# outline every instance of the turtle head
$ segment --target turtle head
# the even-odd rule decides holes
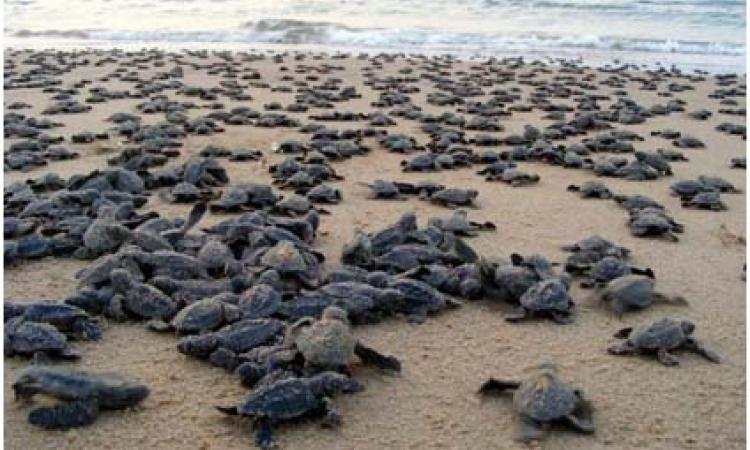
[[[692,334],[695,328],[695,324],[690,321],[686,320],[680,321],[680,325],[683,331],[686,335],[688,335]]]
[[[110,279],[112,286],[113,290],[117,292],[123,292],[129,289],[134,280],[131,273],[124,269],[115,269],[110,272]]]
[[[478,190],[473,189],[469,189],[468,191],[467,189],[468,196],[472,199],[473,199],[477,198],[479,194]]]
[[[398,227],[406,231],[417,230],[417,218],[415,213],[410,212],[405,214],[399,219],[398,223]]]
[[[343,309],[337,306],[328,306],[323,310],[321,317],[322,320],[328,320],[337,321],[345,323],[348,323],[348,316],[347,312]]]
[[[309,378],[310,387],[316,394],[329,396],[334,395],[339,393],[352,394],[360,392],[364,390],[364,385],[360,382],[356,380],[335,372],[327,371]]]
[[[639,161],[641,161],[645,160],[647,155],[643,152],[641,151],[638,151],[634,152],[634,154],[635,158]]]

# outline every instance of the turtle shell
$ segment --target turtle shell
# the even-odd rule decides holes
[[[537,311],[558,311],[565,312],[569,311],[571,301],[567,290],[567,286],[560,278],[549,278],[540,281],[529,288],[520,298],[521,305],[528,310]]]
[[[633,329],[628,338],[628,342],[638,348],[648,350],[665,349],[669,350],[678,347],[683,344],[687,336],[680,322],[665,318],[647,325],[642,325]]]
[[[558,379],[555,373],[549,370],[541,370],[529,379],[523,381],[515,392],[513,400],[515,409],[521,414],[539,422],[551,422],[570,414],[575,409],[577,402],[577,397],[574,390]]]

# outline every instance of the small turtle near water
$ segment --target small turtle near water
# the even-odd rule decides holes
[[[358,381],[341,374],[333,372],[324,372],[308,378],[286,378],[258,387],[237,405],[228,407],[218,406],[218,410],[225,414],[252,417],[257,427],[255,442],[258,447],[265,449],[274,448],[271,425],[275,423],[294,420],[305,417],[324,417],[323,426],[336,427],[342,422],[340,415],[333,406],[329,398],[340,393],[352,394],[364,391],[364,386]]]
[[[695,324],[686,320],[676,320],[664,318],[655,322],[635,327],[622,328],[613,337],[626,340],[612,345],[607,350],[612,355],[642,354],[655,354],[660,363],[667,366],[674,366],[679,365],[679,360],[669,351],[679,349],[688,349],[715,363],[719,363],[721,359],[717,353],[706,347],[700,342],[691,336],[695,329]]]
[[[592,419],[593,408],[589,401],[584,399],[582,391],[571,386],[560,379],[555,364],[543,362],[526,370],[527,378],[522,381],[510,381],[491,378],[482,384],[479,390],[480,395],[503,393],[509,390],[514,390],[513,399],[514,408],[520,417],[520,421],[516,439],[523,442],[537,441],[543,438],[547,429],[552,425],[563,425],[578,432],[590,434],[594,432],[594,427]]]
[[[115,374],[97,374],[58,367],[42,366],[34,366],[26,370],[12,386],[17,399],[31,400],[33,396],[40,393],[63,401],[55,406],[44,406],[33,409],[29,414],[28,419],[31,424],[50,429],[64,429],[89,425],[95,421],[101,410],[121,410],[135,406],[144,400],[149,394],[148,387],[140,383],[129,381]]]
[[[621,316],[626,312],[633,310],[645,309],[656,302],[661,302],[676,305],[687,305],[687,301],[682,296],[675,296],[671,297],[655,291],[654,288],[655,283],[654,279],[648,276],[631,274],[613,279],[602,289],[595,294],[600,300],[608,304],[617,316]]]

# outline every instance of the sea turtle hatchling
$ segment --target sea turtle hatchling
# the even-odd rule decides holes
[[[607,186],[600,182],[596,181],[586,181],[581,186],[572,184],[567,187],[567,191],[576,192],[583,198],[590,198],[609,199],[613,197],[613,194]]]
[[[34,395],[42,394],[59,399],[63,402],[53,406],[43,406],[33,409],[28,416],[29,422],[34,425],[50,429],[65,429],[89,425],[95,421],[101,410],[121,410],[132,407],[142,402],[150,394],[148,387],[140,383],[127,380],[116,374],[97,374],[58,367],[44,366],[34,366],[25,370],[12,386],[17,399],[31,400]]]
[[[448,188],[435,192],[428,196],[427,194],[423,193],[421,198],[428,200],[432,203],[451,208],[462,206],[467,207],[478,208],[475,201],[478,196],[479,192],[473,189]]]
[[[711,191],[707,192],[700,192],[689,199],[683,199],[682,206],[686,208],[691,208],[718,211],[726,210],[727,208],[726,204],[720,200],[720,193],[715,191]]]
[[[383,355],[361,343],[351,332],[346,311],[336,306],[330,306],[325,308],[319,321],[309,317],[301,319],[291,326],[287,333],[288,344],[293,345],[299,350],[308,366],[323,370],[348,371],[348,367],[355,354],[361,359],[364,364],[371,364],[386,370],[400,371],[401,364],[395,357]]]
[[[608,347],[608,352],[613,355],[642,354],[655,354],[660,363],[667,366],[678,366],[679,360],[669,352],[678,349],[686,349],[697,353],[712,362],[719,363],[722,358],[716,353],[691,336],[695,329],[695,324],[686,320],[676,320],[668,318],[664,318],[655,322],[634,327],[623,328],[616,333],[614,337],[625,340]]]
[[[546,429],[551,425],[560,424],[582,433],[594,433],[594,426],[592,420],[593,407],[583,396],[582,392],[566,383],[559,378],[556,366],[548,362],[543,362],[526,370],[527,378],[522,381],[510,381],[491,378],[482,384],[479,390],[479,394],[486,395],[496,393],[502,393],[508,390],[514,390],[513,401],[514,408],[521,418],[516,438],[524,442],[537,441],[544,437]]]
[[[307,417],[324,417],[323,424],[330,427],[338,425],[341,421],[340,416],[331,403],[330,397],[341,393],[352,394],[363,391],[364,387],[360,382],[335,372],[324,372],[308,378],[287,378],[259,386],[248,394],[238,405],[226,407],[222,406],[216,407],[220,412],[230,415],[239,415],[253,418],[258,429],[256,433],[255,442],[258,447],[265,449],[274,448],[271,424]]]
[[[643,309],[651,306],[654,302],[659,302],[677,305],[687,305],[687,301],[682,296],[668,296],[654,290],[655,281],[652,277],[634,274],[629,274],[614,279],[610,281],[601,289],[593,295],[608,305],[617,316],[622,316],[625,312]]]
[[[511,322],[517,322],[535,316],[539,317],[544,316],[549,317],[559,324],[566,324],[571,321],[570,317],[574,303],[568,294],[569,282],[565,279],[553,277],[541,280],[534,284],[520,296],[520,306],[512,313],[506,315],[505,320]]]
[[[676,242],[679,240],[675,233],[681,233],[683,229],[682,225],[677,223],[669,216],[664,211],[652,208],[636,210],[631,211],[631,215],[628,221],[628,226],[632,234],[639,237],[655,236],[659,237],[663,237],[671,241]]]
[[[361,185],[369,188],[370,192],[367,197],[369,199],[373,199],[406,200],[406,198],[402,196],[400,189],[394,182],[380,179],[376,179],[371,184],[363,183],[357,183]]]
[[[466,211],[461,209],[457,209],[448,217],[443,218],[437,217],[429,218],[428,225],[436,227],[444,231],[449,231],[458,236],[465,236],[469,237],[476,236],[478,231],[491,230],[495,230],[496,226],[492,222],[486,221],[482,223],[469,220]]]
[[[6,321],[4,325],[4,356],[9,357],[14,355],[31,356],[39,362],[44,362],[50,357],[65,359],[78,359],[79,355],[70,348],[66,336],[51,324],[27,321],[21,315]]]

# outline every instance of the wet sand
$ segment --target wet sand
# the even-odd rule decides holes
[[[577,305],[573,324],[561,326],[542,320],[509,325],[502,317],[511,307],[484,301],[471,302],[414,326],[399,318],[354,329],[365,342],[402,360],[403,374],[394,377],[361,367],[353,373],[367,385],[364,393],[336,399],[345,420],[340,430],[323,430],[317,422],[281,426],[275,434],[281,448],[308,449],[446,448],[451,449],[526,448],[513,440],[515,422],[511,400],[483,401],[474,393],[487,376],[514,378],[542,357],[556,361],[564,377],[583,388],[596,408],[594,436],[554,431],[539,445],[546,449],[636,449],[732,449],[745,447],[745,283],[740,279],[746,247],[722,230],[744,237],[746,221],[745,194],[721,196],[729,210],[718,212],[685,209],[668,193],[671,182],[704,174],[722,176],[745,191],[745,171],[728,168],[729,158],[744,155],[745,140],[713,130],[721,122],[741,123],[745,118],[718,114],[719,100],[706,97],[717,85],[710,79],[692,84],[695,90],[673,94],[687,102],[686,111],[707,108],[715,115],[701,122],[679,113],[651,118],[645,124],[617,126],[640,134],[646,140],[633,143],[638,151],[672,147],[668,140],[650,136],[650,131],[673,127],[704,141],[706,149],[683,150],[690,162],[673,163],[674,176],[642,183],[610,178],[600,179],[616,193],[645,194],[664,204],[685,229],[678,243],[632,237],[626,226],[627,212],[611,201],[580,199],[564,187],[597,178],[590,172],[531,162],[519,164],[522,169],[541,175],[540,184],[518,188],[484,181],[475,167],[431,173],[402,173],[398,164],[405,156],[389,153],[368,137],[362,142],[374,149],[368,156],[349,159],[333,166],[347,180],[333,183],[345,197],[323,220],[314,246],[327,255],[327,267],[336,267],[342,246],[359,230],[374,231],[395,221],[403,212],[416,211],[422,226],[430,216],[445,216],[450,211],[415,199],[392,202],[366,199],[367,190],[356,182],[378,179],[434,180],[449,186],[478,189],[480,210],[470,211],[470,217],[494,222],[498,229],[467,241],[480,253],[487,256],[540,253],[560,262],[566,258],[561,246],[597,233],[632,250],[632,265],[655,269],[659,291],[682,295],[690,302],[689,307],[659,306],[618,319],[591,298],[591,292],[574,287],[571,293]],[[28,407],[14,402],[10,385],[29,361],[20,358],[4,359],[5,448],[12,449],[144,448],[253,449],[252,423],[222,416],[212,406],[235,402],[247,391],[232,374],[176,352],[176,337],[147,331],[142,324],[105,322],[104,339],[99,342],[74,344],[83,356],[77,367],[100,371],[115,371],[149,384],[153,393],[136,411],[106,412],[90,427],[63,432],[38,430],[26,422]],[[616,329],[668,316],[696,321],[696,334],[725,358],[718,367],[692,354],[680,353],[681,367],[667,368],[648,358],[616,358],[605,351]],[[285,158],[270,151],[274,142],[310,138],[296,129],[225,126],[227,132],[206,136],[188,135],[178,157],[167,164],[180,164],[209,144],[262,149],[267,162],[219,162],[227,168],[232,184],[248,181],[270,183],[266,167]],[[47,258],[5,268],[5,300],[63,299],[77,289],[73,274],[88,263],[71,259]],[[5,185],[53,171],[64,177],[104,167],[110,154],[100,154],[93,145],[66,144],[83,155],[77,160],[57,162],[29,172],[5,172]],[[135,113],[136,98],[95,104],[89,113],[52,116],[67,126],[49,131],[67,136],[84,130],[99,131],[112,125],[103,120],[118,110]],[[360,70],[367,62],[353,59],[327,61],[346,68],[331,74],[356,87],[363,97],[336,105],[337,110],[369,112],[378,93],[364,85]],[[36,117],[52,101],[38,89],[6,90],[5,102],[24,101],[34,106],[19,112]],[[499,136],[522,132],[524,123],[541,127],[551,123],[537,110],[499,119],[506,131],[488,134]],[[259,112],[268,101],[293,102],[294,94],[251,88],[252,101],[238,102],[220,98],[227,108],[246,104]],[[277,65],[268,60],[241,63],[256,69],[271,86],[283,84]],[[79,68],[62,76],[64,87],[82,78],[95,80],[115,67]],[[646,106],[668,101],[630,81],[625,87],[631,98]],[[189,207],[167,204],[154,194],[146,207],[168,217],[184,217]],[[389,133],[407,133],[423,144],[429,141],[417,122],[394,118],[399,125],[386,128]],[[185,85],[216,86],[221,78],[185,66]],[[426,104],[432,83],[422,79],[419,93],[409,94],[424,111],[438,113],[454,109]],[[368,126],[364,122],[325,122],[326,126],[342,129]],[[206,215],[198,227],[224,220],[226,215]],[[407,63],[399,59],[381,72],[394,74]],[[128,90],[129,84],[114,81],[92,84]],[[145,124],[159,122],[164,114],[143,115]],[[286,113],[307,124],[309,113]],[[454,63],[451,72],[468,69],[469,63]],[[206,109],[188,110],[191,117],[210,112]],[[606,95],[615,89],[600,85],[597,93]],[[168,91],[170,98],[197,101]],[[531,87],[519,84],[525,100]],[[610,75],[591,70],[599,81]],[[319,65],[324,62],[307,59],[301,63]],[[139,70],[144,79],[155,69]],[[574,106],[572,99],[553,99]],[[562,142],[579,142],[583,135]],[[306,76],[287,71],[298,80]],[[489,94],[469,100],[487,100]]]

